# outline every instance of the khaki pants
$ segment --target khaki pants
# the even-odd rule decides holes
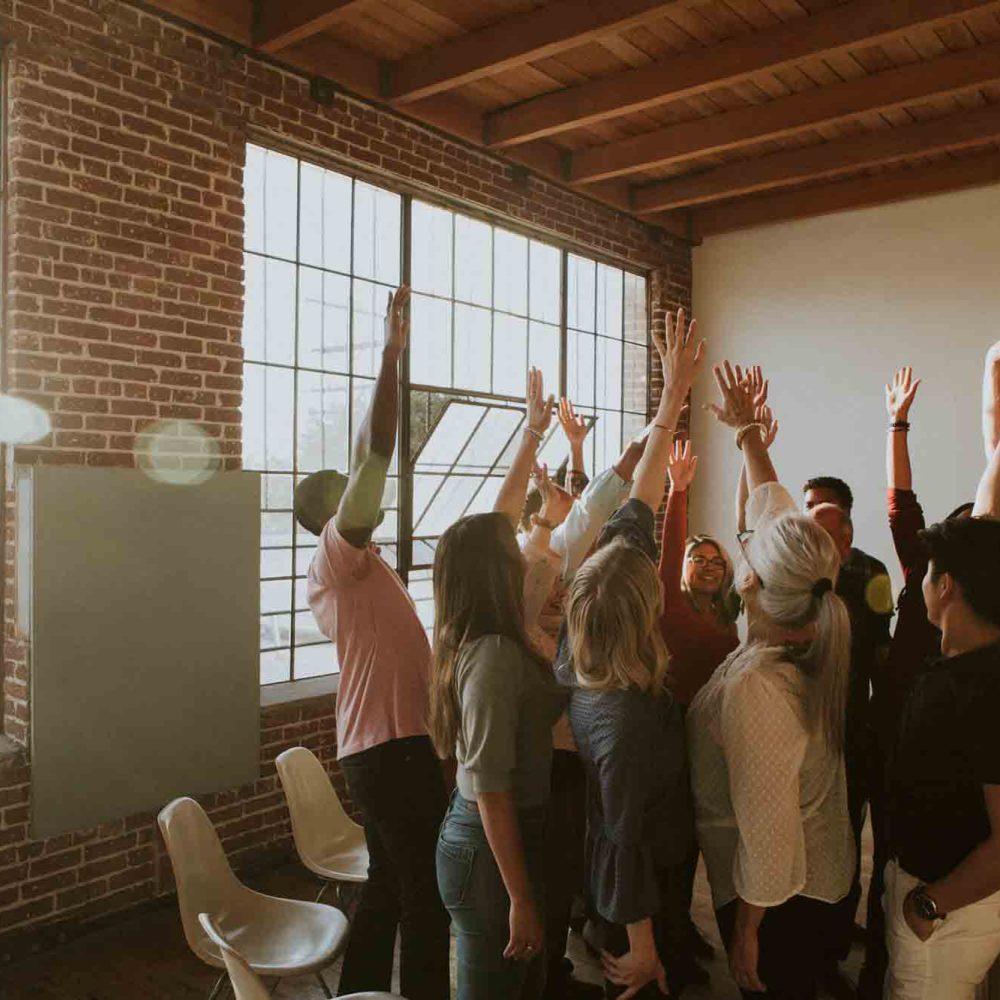
[[[885,993],[887,1000],[974,1000],[977,987],[986,976],[1000,952],[1000,892],[956,911],[937,924],[935,931],[927,941],[921,943],[903,918],[903,903],[907,893],[920,882],[892,861],[886,866],[884,903],[889,964]]]

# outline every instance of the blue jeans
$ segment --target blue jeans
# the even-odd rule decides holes
[[[466,800],[456,791],[440,831],[437,846],[437,879],[442,901],[450,913],[457,940],[457,1000],[537,1000],[542,996],[545,982],[544,954],[528,962],[506,960],[502,954],[509,941],[509,914],[510,900],[490,846],[476,805]],[[520,827],[530,882],[538,905],[543,908],[544,889],[545,809],[539,808],[519,812]]]

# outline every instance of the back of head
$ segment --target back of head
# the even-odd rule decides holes
[[[783,629],[794,631],[814,627],[815,635],[805,653],[794,659],[811,680],[806,707],[811,724],[820,726],[830,746],[841,747],[850,653],[850,624],[846,607],[834,591],[841,560],[828,533],[808,516],[790,513],[778,518],[753,536],[750,549],[752,565],[763,584],[756,594],[756,603],[765,619]]]
[[[511,522],[501,513],[485,513],[462,517],[444,532],[437,545],[433,570],[433,591],[435,603],[434,635],[430,699],[430,728],[437,750],[443,755],[453,753],[458,716],[453,687],[455,663],[462,646],[485,635],[496,634],[507,636],[528,650],[523,621],[523,598],[524,574],[522,557]]]
[[[828,503],[821,503],[809,509],[809,516],[823,528],[831,538],[842,560],[849,554],[853,540],[853,527],[850,515],[846,509],[838,504]]]
[[[810,479],[803,485],[803,492],[806,496],[807,509],[819,503],[827,502],[835,504],[849,513],[852,511],[854,499],[850,486],[843,480],[837,477],[829,476],[819,476]]]
[[[666,652],[659,628],[659,618],[662,607],[662,590],[655,566],[641,550],[619,538],[598,549],[577,572],[570,589],[566,621],[573,664],[578,683],[585,688],[603,690],[635,686],[641,690],[660,689],[666,667]]]
[[[943,520],[920,533],[929,556],[933,580],[945,573],[951,575],[961,590],[962,598],[976,617],[989,625],[1000,627],[1000,521],[986,518],[959,518]]]

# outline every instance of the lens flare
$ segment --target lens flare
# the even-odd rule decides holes
[[[38,405],[24,399],[0,393],[0,444],[22,445],[35,442],[47,436],[51,430],[51,420],[49,414]]]
[[[221,469],[222,461],[218,443],[198,424],[180,420],[167,420],[150,423],[137,437],[135,448],[138,467],[154,480],[175,485],[195,485],[205,482]]]

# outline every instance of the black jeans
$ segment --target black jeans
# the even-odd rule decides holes
[[[546,889],[546,951],[548,966],[547,982],[554,991],[570,971],[565,956],[573,898],[583,890],[586,823],[586,775],[578,753],[557,749],[552,753],[551,792],[546,840],[545,877]]]
[[[759,956],[758,975],[767,988],[767,993],[741,991],[742,997],[766,1000],[814,1000],[817,993],[817,974],[826,954],[826,946],[831,928],[836,922],[836,905],[797,895],[780,906],[767,909],[758,931]],[[721,937],[728,950],[734,931],[738,900],[734,900],[716,912]]]
[[[345,956],[339,987],[340,995],[369,991],[390,991],[397,926],[401,936],[401,992],[411,1000],[446,1000],[450,995],[449,954],[449,919],[438,894],[435,865],[436,841],[448,801],[441,766],[428,737],[396,739],[340,760],[352,800],[360,812],[370,856],[368,880],[363,887]]]

